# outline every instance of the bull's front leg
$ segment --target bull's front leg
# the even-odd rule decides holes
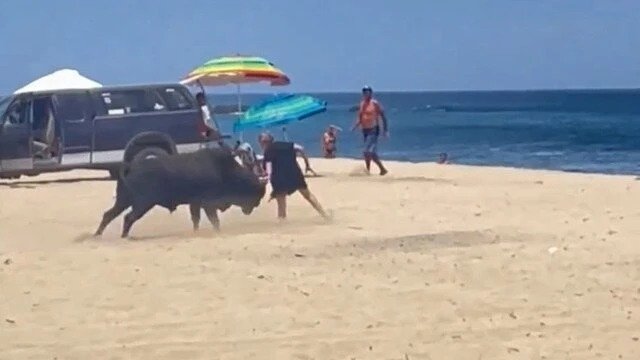
[[[202,205],[207,216],[215,231],[220,231],[220,221],[219,219],[216,205],[211,203],[209,204],[204,204]]]
[[[199,229],[200,218],[201,208],[201,204],[199,203],[190,203],[189,206],[191,219],[193,224],[193,230],[196,231]]]
[[[125,215],[123,224],[123,228],[121,236],[123,238],[127,238],[131,229],[132,225],[138,220],[144,216],[154,205],[152,204],[148,204],[140,205],[134,204],[131,211]]]
[[[105,229],[108,224],[112,221],[131,205],[128,202],[124,201],[119,198],[117,198],[116,202],[113,207],[105,212],[102,219],[100,224],[94,235],[95,236],[101,236]]]

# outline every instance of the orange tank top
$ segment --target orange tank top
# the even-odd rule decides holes
[[[360,104],[360,108],[359,113],[360,124],[363,129],[370,129],[378,126],[378,119],[380,115],[380,104],[374,99],[367,101],[363,100]]]

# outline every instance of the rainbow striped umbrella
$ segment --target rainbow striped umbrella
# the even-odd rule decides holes
[[[249,56],[235,55],[233,56],[226,56],[212,59],[190,72],[181,82],[182,84],[189,85],[199,84],[204,94],[204,86],[221,86],[231,84],[235,84],[237,87],[238,110],[236,114],[242,114],[242,104],[240,92],[240,84],[247,83],[252,83],[267,82],[274,86],[282,86],[287,85],[291,82],[288,76],[270,62],[261,57]]]
[[[268,82],[273,86],[281,86],[288,85],[290,81],[289,77],[282,71],[270,62],[263,58],[259,57],[235,55],[215,58],[206,62],[189,73],[181,82],[184,84],[191,84],[198,83],[205,86],[219,86],[233,84]]]

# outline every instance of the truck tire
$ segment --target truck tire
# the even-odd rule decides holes
[[[169,155],[169,154],[166,150],[159,147],[149,146],[142,149],[135,154],[132,159],[132,164],[145,159],[154,158]]]

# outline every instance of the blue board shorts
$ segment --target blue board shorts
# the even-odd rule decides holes
[[[368,129],[363,129],[364,143],[364,152],[373,153],[377,153],[377,147],[379,135],[379,127]]]

